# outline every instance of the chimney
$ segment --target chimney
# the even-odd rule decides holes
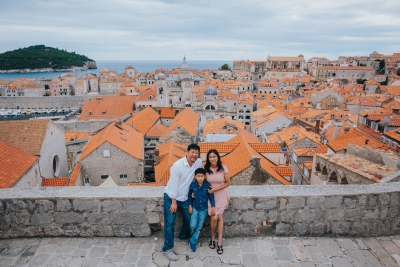
[[[318,135],[319,133],[320,125],[320,121],[318,118],[316,121],[316,127],[315,131]]]
[[[366,139],[365,142],[366,147],[367,146],[369,142],[369,139]]]
[[[349,126],[345,126],[344,129],[344,134],[347,134],[349,132],[350,128]]]
[[[343,122],[339,120],[333,120],[334,131],[333,136],[333,140],[334,140],[339,137],[341,132],[341,128],[343,124]]]
[[[322,129],[324,125],[324,121],[320,121],[320,126]]]
[[[159,149],[155,149],[154,159],[155,163],[154,165],[158,165],[159,163],[160,158],[159,155]]]
[[[211,128],[210,130],[210,134],[214,134],[214,128]]]
[[[309,132],[311,131],[311,128],[310,127],[306,127],[306,131]]]
[[[122,121],[121,120],[117,120],[116,119],[115,124],[118,128],[122,129]]]
[[[250,161],[251,166],[258,167],[256,166],[260,166],[260,157],[256,155],[253,155],[251,160]]]

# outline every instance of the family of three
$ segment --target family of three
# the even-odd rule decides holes
[[[179,257],[173,252],[174,242],[174,229],[177,211],[181,212],[183,219],[182,227],[178,238],[182,240],[189,240],[189,244],[192,251],[196,251],[196,244],[202,228],[208,213],[211,217],[210,223],[211,235],[209,246],[212,249],[217,248],[217,253],[222,254],[223,215],[224,211],[228,207],[229,197],[226,189],[230,184],[230,178],[227,167],[222,164],[220,156],[217,150],[213,149],[208,151],[204,168],[203,168],[201,159],[199,159],[200,150],[199,146],[195,144],[188,145],[186,156],[175,162],[171,168],[170,173],[170,178],[165,189],[164,196],[164,242],[163,251],[165,256],[170,260],[176,261]],[[215,240],[215,233],[218,228],[218,240],[216,244]]]

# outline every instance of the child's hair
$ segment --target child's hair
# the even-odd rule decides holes
[[[195,170],[195,175],[200,174],[206,175],[206,173],[205,169],[201,168],[199,168]]]

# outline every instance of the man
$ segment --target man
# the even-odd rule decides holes
[[[173,164],[170,171],[170,178],[164,192],[164,240],[163,253],[168,259],[174,261],[178,260],[178,256],[171,250],[174,246],[174,228],[176,217],[176,211],[178,210],[182,213],[183,221],[182,228],[178,238],[181,239],[188,239],[190,236],[190,215],[188,211],[189,204],[188,195],[189,188],[194,178],[194,173],[196,169],[202,167],[202,162],[199,158],[200,148],[197,144],[190,144],[187,149],[187,153],[185,157],[180,159]]]

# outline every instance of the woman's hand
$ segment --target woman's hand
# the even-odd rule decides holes
[[[193,197],[191,198],[195,198],[194,192],[193,191],[191,196]]]
[[[215,192],[215,190],[210,187],[210,189],[208,191],[209,194],[211,194]]]

